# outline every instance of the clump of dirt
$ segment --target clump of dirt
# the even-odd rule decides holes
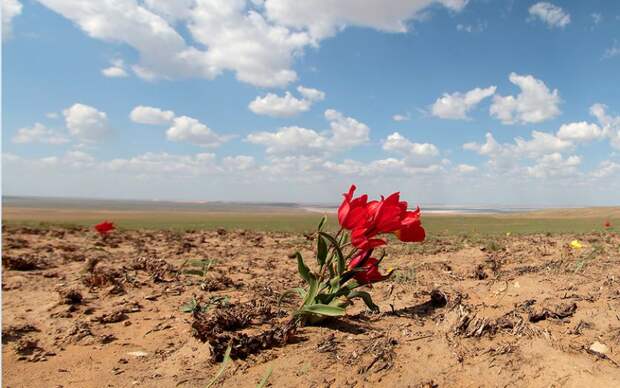
[[[120,309],[121,310],[118,310],[95,317],[95,321],[106,324],[112,323],[116,323],[121,322],[127,319],[128,319],[128,315],[126,314],[124,310]]]
[[[83,297],[79,290],[75,289],[69,289],[67,290],[63,290],[59,292],[61,303],[70,305],[74,305],[81,304],[83,300]]]
[[[82,321],[76,321],[70,328],[62,339],[62,342],[67,343],[79,343],[82,339],[93,336],[90,325],[86,322]]]
[[[170,282],[174,280],[178,274],[178,270],[163,259],[152,257],[141,256],[135,259],[130,267],[135,270],[141,270],[147,272],[155,282]]]
[[[218,308],[212,314],[199,312],[193,315],[192,335],[203,342],[208,342],[211,347],[212,358],[216,361],[221,361],[228,345],[232,345],[231,358],[244,358],[261,350],[283,345],[295,330],[296,324],[292,321],[288,323],[270,328],[259,333],[250,335],[236,331],[246,328],[252,323],[259,324],[270,322],[275,318],[285,316],[287,312],[274,310],[270,305],[253,301],[248,303],[228,307]]]
[[[109,287],[109,294],[123,294],[125,291],[123,285],[123,280],[125,279],[122,272],[119,269],[98,265],[101,259],[97,258],[89,258],[86,262],[84,269],[82,279],[83,284],[90,288],[98,288]]]
[[[29,271],[41,269],[44,269],[48,267],[47,263],[42,259],[36,256],[32,255],[9,256],[3,255],[2,260],[3,267],[7,268],[11,270],[20,271]]]
[[[537,312],[530,313],[529,318],[530,322],[539,322],[539,321],[551,318],[552,319],[564,319],[569,317],[573,315],[577,309],[576,303],[564,303],[558,305],[551,309],[545,308]]]
[[[23,324],[12,325],[2,329],[2,343],[5,344],[9,342],[17,340],[21,338],[25,335],[29,333],[36,332],[40,331],[34,325],[27,323],[21,323]]]
[[[225,290],[231,288],[233,288],[237,286],[233,280],[229,277],[224,275],[220,275],[215,277],[211,277],[205,280],[200,283],[200,288],[205,291],[211,291],[209,292]]]

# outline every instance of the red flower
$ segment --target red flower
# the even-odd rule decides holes
[[[363,227],[368,223],[367,194],[353,199],[353,194],[356,189],[356,185],[351,185],[348,193],[343,194],[344,199],[338,210],[338,219],[341,226],[345,229],[350,230],[356,228]]]
[[[360,284],[368,284],[381,281],[389,277],[391,273],[391,271],[384,275],[380,273],[378,266],[380,261],[372,257],[366,259],[363,264],[361,263],[368,253],[367,251],[362,251],[352,259],[348,266],[350,270],[357,269],[355,272],[354,277],[358,282]]]
[[[373,238],[376,236],[385,233],[394,233],[401,241],[410,242],[414,242],[423,241],[425,237],[425,232],[421,225],[419,207],[414,211],[407,211],[408,203],[405,201],[400,201],[399,194],[397,191],[386,198],[382,197],[380,201],[372,201],[367,204],[368,220],[368,224],[364,226],[363,225],[353,229],[351,235],[351,241],[353,245],[361,249],[371,249],[386,244],[386,240]]]
[[[101,235],[106,235],[110,232],[115,229],[115,225],[113,223],[106,220],[94,226],[95,230]]]
[[[611,228],[612,226],[611,222],[608,220],[606,220],[604,224],[604,227],[607,228]]]
[[[421,226],[420,215],[420,211],[419,207],[414,211],[406,211],[405,216],[401,222],[401,227],[399,230],[395,231],[395,235],[399,238],[400,241],[407,242],[419,242],[425,240],[425,229]]]

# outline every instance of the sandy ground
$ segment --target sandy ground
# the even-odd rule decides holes
[[[603,233],[575,236],[517,236],[485,241],[460,238],[437,238],[420,245],[391,244],[385,263],[399,270],[391,279],[370,289],[382,313],[369,313],[360,302],[351,308],[346,318],[294,330],[287,326],[289,313],[299,301],[291,300],[277,304],[281,291],[300,285],[291,253],[298,249],[311,261],[312,235],[229,231],[159,232],[131,231],[116,232],[105,242],[88,229],[40,229],[9,227],[4,230],[2,259],[3,319],[3,386],[8,387],[205,387],[218,371],[223,348],[230,340],[235,344],[234,357],[216,384],[228,387],[255,387],[271,369],[266,386],[283,387],[363,387],[367,386],[406,387],[607,387],[618,386],[620,375],[620,236]],[[189,259],[213,259],[206,276],[186,273]],[[179,311],[193,296],[210,310],[195,313]],[[567,244],[578,237],[585,245],[577,251]]]

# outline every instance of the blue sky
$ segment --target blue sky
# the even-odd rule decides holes
[[[406,198],[417,203],[552,205],[617,205],[620,186],[620,3],[613,1],[574,1],[396,0],[388,4],[377,0],[331,2],[196,0],[163,1],[3,0],[3,84],[2,114],[3,194],[18,195],[194,200],[289,201],[335,202],[351,182],[372,194],[401,190]]]

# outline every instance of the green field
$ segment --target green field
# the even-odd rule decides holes
[[[113,221],[121,228],[134,229],[168,229],[177,230],[200,229],[243,229],[261,231],[305,232],[313,230],[321,217],[320,213],[300,212],[211,212],[87,210],[81,211],[62,209],[26,209],[4,208],[3,213],[3,223],[8,226],[17,224],[34,226],[57,225],[76,225],[89,226],[106,219]],[[603,222],[607,217],[589,212],[586,217],[568,214],[530,213],[502,215],[423,215],[423,224],[429,234],[469,234],[492,235],[544,233],[583,233],[603,230]],[[337,227],[337,220],[331,215],[327,224],[333,229]],[[614,217],[609,218],[614,225],[620,225],[620,217],[613,213]]]

